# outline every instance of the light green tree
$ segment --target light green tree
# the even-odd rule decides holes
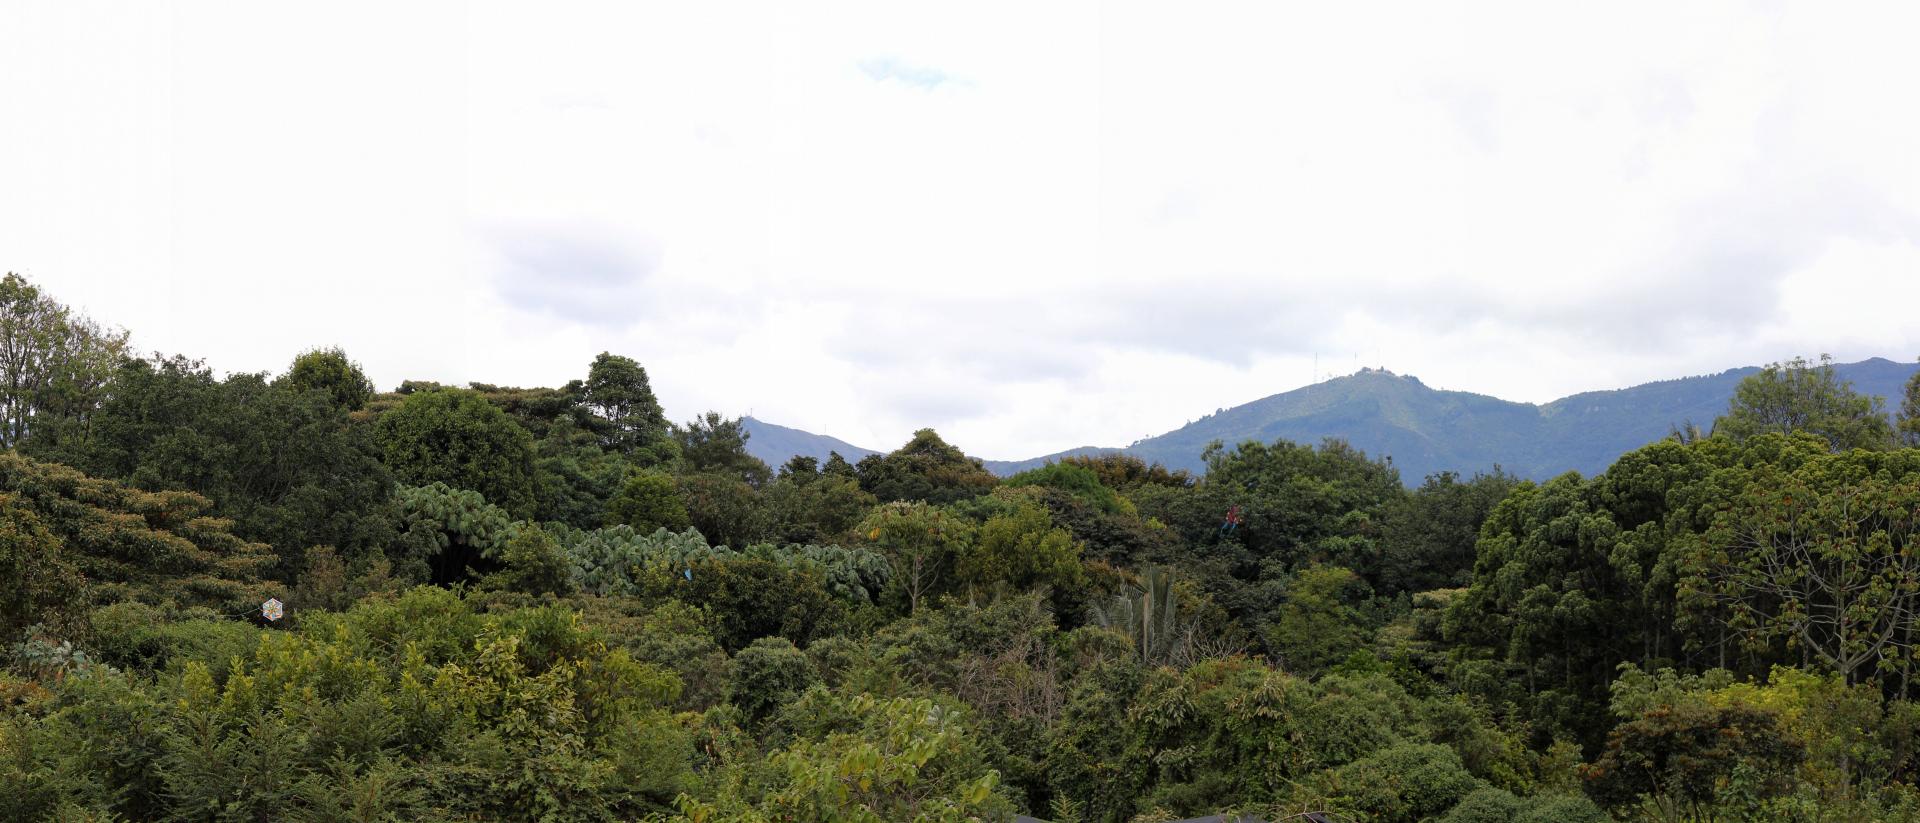
[[[1884,449],[1893,443],[1892,431],[1881,398],[1855,393],[1850,382],[1839,379],[1829,355],[1822,355],[1817,365],[1801,357],[1770,365],[1740,381],[1726,413],[1716,421],[1713,433],[1743,441],[1764,433],[1790,434],[1803,431],[1823,437],[1834,452],[1853,448]]]
[[[1021,591],[1043,585],[1058,589],[1078,588],[1084,576],[1080,561],[1081,547],[1066,530],[1054,525],[1046,509],[1037,503],[1022,500],[1011,512],[990,518],[980,527],[976,539],[961,550],[956,563],[957,578],[962,585],[985,589],[1001,582]]]
[[[683,531],[691,525],[686,505],[672,478],[659,472],[643,472],[633,473],[622,486],[618,494],[609,502],[605,520],[607,525],[626,524],[643,533],[663,528],[673,531]]]
[[[894,502],[877,509],[856,529],[888,559],[893,568],[893,588],[905,600],[909,614],[949,585],[956,559],[972,545],[975,531],[971,523],[925,502]]]
[[[1286,586],[1286,597],[1269,632],[1269,645],[1279,652],[1291,670],[1308,673],[1316,673],[1363,648],[1370,635],[1365,617],[1356,605],[1371,595],[1366,584],[1353,572],[1340,566],[1314,565],[1299,571]]]
[[[958,709],[924,698],[881,699],[865,694],[846,698],[816,688],[801,701],[810,704],[810,721],[797,740],[766,758],[782,784],[757,804],[735,797],[712,803],[682,795],[677,823],[793,821],[797,823],[956,823],[1009,819],[1015,810],[1001,786],[999,773],[987,765],[986,752]]]

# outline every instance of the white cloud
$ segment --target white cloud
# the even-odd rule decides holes
[[[718,407],[886,448],[926,424],[985,457],[1024,457],[1080,444],[1121,444],[1209,412],[1363,365],[1384,365],[1436,385],[1531,400],[1827,350],[1845,359],[1920,353],[1920,329],[1903,317],[1920,283],[1920,112],[1905,104],[1920,57],[1904,40],[1920,20],[1911,5],[1723,4],[795,4],[145,4],[27,3],[0,12],[0,268],[19,270],[97,316],[133,328],[140,346],[203,356],[229,370],[276,369],[308,345],[343,344],[386,386],[407,378],[551,385],[579,375],[603,348],[640,358],[674,417]]]

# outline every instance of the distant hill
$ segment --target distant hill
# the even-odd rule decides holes
[[[880,452],[850,444],[840,439],[774,424],[749,416],[741,418],[748,435],[747,451],[776,469],[795,455],[813,456],[824,464],[830,452],[837,452],[849,462],[856,462],[866,456]],[[1017,461],[995,460],[982,461],[991,472],[1004,477],[1072,455],[1120,451],[1114,448],[1082,447],[1038,458]]]
[[[776,470],[793,456],[801,455],[814,457],[822,463],[826,462],[830,452],[837,452],[849,462],[855,462],[876,451],[852,445],[836,438],[770,423],[750,416],[742,418],[743,426],[748,435],[747,450]]]
[[[1673,428],[1691,422],[1705,429],[1725,410],[1738,382],[1760,369],[1748,366],[1710,375],[1660,381],[1623,389],[1576,394],[1544,405],[1514,402],[1472,393],[1432,389],[1414,377],[1370,369],[1271,396],[1212,414],[1173,431],[1118,448],[1085,447],[1022,461],[987,461],[988,468],[1003,476],[1070,455],[1122,451],[1175,468],[1203,470],[1200,455],[1209,441],[1220,440],[1230,446],[1248,439],[1317,443],[1326,437],[1341,437],[1371,455],[1389,456],[1410,485],[1441,469],[1469,473],[1499,465],[1523,478],[1544,479],[1573,469],[1589,475],[1605,469],[1621,454],[1668,435]],[[829,447],[851,460],[872,452],[838,440],[751,420],[749,450],[776,466],[793,454],[824,456]],[[1920,365],[1877,358],[1836,366],[1837,374],[1861,393],[1887,398],[1889,410],[1896,407],[1904,385]],[[778,433],[762,442],[759,426]]]

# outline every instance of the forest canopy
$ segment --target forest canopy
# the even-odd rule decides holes
[[[1496,467],[1413,479],[1344,441],[1212,443],[1198,476],[1115,454],[1068,458],[1003,479],[929,428],[887,454],[767,465],[747,452],[743,422],[716,412],[670,422],[639,356],[601,352],[561,387],[452,386],[421,378],[381,392],[347,351],[324,345],[291,354],[283,372],[224,374],[186,355],[136,355],[125,332],[102,326],[15,274],[0,285],[0,817],[9,820],[305,820],[1002,821],[1021,813],[1061,823],[1155,823],[1218,813],[1326,821],[1920,820],[1920,376],[1892,403],[1856,394],[1824,360],[1784,360],[1745,379],[1720,420],[1632,450],[1600,474],[1524,482]]]

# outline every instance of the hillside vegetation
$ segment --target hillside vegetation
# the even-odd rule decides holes
[[[1153,823],[1222,812],[1388,822],[1920,820],[1920,376],[1881,403],[1824,361],[1793,360],[1731,377],[1726,397],[1701,426],[1644,438],[1599,472],[1528,479],[1503,471],[1406,477],[1409,458],[1274,433],[1201,444],[1199,472],[1127,454],[1074,455],[1001,478],[927,428],[889,453],[802,455],[772,466],[752,456],[747,423],[714,413],[670,423],[638,360],[606,352],[563,387],[448,386],[418,379],[382,393],[342,350],[299,352],[279,374],[221,374],[185,356],[132,357],[126,339],[11,275],[0,297],[0,819],[24,821],[1003,821],[1024,813],[1062,823]],[[1375,372],[1274,402],[1327,415],[1392,390],[1371,414],[1413,432],[1438,401],[1458,421],[1569,426],[1641,401],[1617,393],[1570,398],[1546,410],[1426,389],[1410,379]]]

